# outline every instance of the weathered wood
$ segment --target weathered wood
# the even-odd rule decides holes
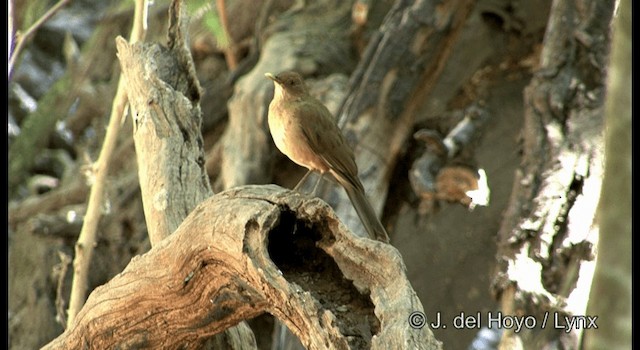
[[[427,327],[420,329],[412,329],[407,320],[412,311],[422,311],[422,307],[407,279],[401,256],[393,247],[372,240],[355,237],[338,219],[328,205],[317,199],[309,199],[279,187],[272,186],[249,186],[227,191],[210,198],[197,207],[176,232],[155,246],[147,253],[133,260],[125,270],[105,285],[94,290],[72,326],[62,335],[48,345],[45,349],[94,348],[174,348],[197,349],[209,337],[243,320],[267,312],[284,322],[308,349],[388,349],[392,348],[439,349],[440,345]]]
[[[493,285],[495,295],[502,300],[505,313],[532,315],[541,321],[544,316],[585,315],[586,295],[592,276],[592,263],[584,263],[593,259],[592,245],[597,235],[594,219],[600,188],[602,172],[602,124],[604,93],[604,79],[607,59],[610,25],[615,1],[554,1],[545,37],[539,67],[532,81],[525,91],[525,123],[523,133],[523,162],[517,173],[508,210],[505,214],[499,233],[498,266]],[[541,348],[552,342],[561,342],[570,348],[576,347],[581,330],[547,329],[517,334],[507,331],[506,336],[519,339],[527,346]],[[502,294],[514,287],[515,292]]]
[[[173,232],[193,208],[203,200],[212,194],[204,165],[203,141],[200,126],[202,120],[199,104],[201,89],[194,74],[188,74],[194,70],[188,51],[180,37],[181,32],[176,25],[171,27],[173,40],[169,49],[156,44],[137,43],[130,46],[121,36],[116,39],[119,58],[123,68],[123,75],[127,82],[127,88],[134,126],[133,132],[137,155],[140,183],[143,199],[145,215],[152,244],[155,244]]]
[[[212,194],[204,164],[203,140],[200,127],[202,118],[199,103],[202,91],[198,81],[189,48],[185,40],[187,32],[184,6],[181,1],[172,1],[169,13],[168,48],[155,44],[129,44],[121,37],[116,38],[119,58],[123,67],[123,75],[127,83],[127,91],[133,115],[133,129],[145,217],[151,244],[156,245],[172,233],[195,207]],[[222,335],[209,340],[219,346],[236,349],[255,348],[255,340],[252,332],[244,322]]]

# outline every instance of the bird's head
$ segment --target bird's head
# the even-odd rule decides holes
[[[275,85],[275,94],[276,96],[280,95],[285,98],[295,98],[307,95],[308,93],[307,87],[302,78],[298,73],[291,71],[286,71],[278,74],[274,76],[274,75],[270,73],[266,73],[265,76],[270,79],[274,81]]]

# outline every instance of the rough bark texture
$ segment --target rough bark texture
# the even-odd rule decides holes
[[[134,141],[136,145],[140,184],[148,232],[152,246],[157,244],[174,232],[191,211],[201,202],[212,195],[207,174],[204,168],[204,156],[202,134],[200,127],[202,118],[199,103],[202,92],[196,76],[192,58],[185,40],[187,33],[184,5],[179,1],[173,1],[169,11],[168,48],[155,44],[129,44],[121,37],[116,38],[119,59],[122,65],[132,112]],[[255,348],[255,340],[252,332],[244,322],[220,336],[210,339],[212,343],[227,348],[242,349]]]
[[[251,206],[250,199],[263,192],[258,188],[235,205],[224,201],[206,201],[214,207],[196,209],[193,214],[194,226],[187,220],[175,234],[165,239],[191,208],[210,193],[203,167],[199,107],[200,88],[194,77],[189,53],[184,49],[180,24],[174,9],[171,20],[168,50],[158,45],[128,44],[119,37],[117,44],[133,112],[133,130],[138,156],[142,196],[153,249],[147,256],[152,260],[135,259],[122,274],[94,292],[70,328],[46,348],[74,348],[82,344],[94,348],[134,347],[163,348],[199,348],[210,343],[209,337],[266,311],[281,319],[308,348],[387,348],[396,344],[405,344],[411,347],[438,348],[439,344],[428,330],[413,330],[407,321],[409,313],[423,309],[404,275],[404,267],[397,252],[388,246],[368,248],[335,243],[335,237],[322,241],[316,233],[306,238],[300,231],[310,220],[293,220],[300,198],[296,195],[294,204],[280,203],[269,194],[265,203],[276,202],[272,209],[294,207],[283,212],[282,223],[260,206]],[[227,347],[247,348],[255,341],[246,328],[227,333]],[[267,228],[288,236],[272,238],[268,253],[266,247],[267,231],[256,229],[256,220],[258,226],[281,225]],[[280,272],[296,281],[294,287],[283,282],[269,259],[280,263]],[[327,207],[316,200],[310,203],[319,206],[317,220],[327,214]],[[335,262],[323,255],[315,256],[315,241]],[[382,256],[385,249],[390,256],[369,262],[372,252]],[[184,236],[176,246],[171,245],[176,234]],[[344,236],[347,229],[330,219]],[[291,246],[291,240],[300,237],[300,246]],[[202,279],[197,278],[205,271],[213,272]],[[373,301],[361,296],[371,292]],[[300,296],[300,287],[310,290]],[[185,294],[185,287],[195,292]]]
[[[171,42],[168,49],[156,44],[138,44],[130,45],[121,37],[117,38],[118,56],[123,67],[123,74],[126,80],[134,127],[133,132],[138,163],[140,184],[151,243],[155,244],[173,232],[196,205],[212,194],[204,167],[203,141],[200,127],[202,119],[199,104],[201,89],[195,74],[188,49],[184,45],[182,28],[175,22],[170,29]]]
[[[515,315],[521,314],[532,315],[540,322],[546,315],[562,317],[569,315],[584,316],[593,267],[593,243],[598,235],[593,220],[600,190],[602,171],[602,125],[605,71],[608,54],[608,37],[614,1],[554,1],[541,55],[540,66],[529,86],[525,90],[525,114],[523,163],[517,173],[509,209],[506,213],[499,234],[498,269],[493,290],[501,299],[503,312]],[[506,331],[503,340],[536,348],[558,341],[570,348],[576,348],[581,329],[554,329],[549,327],[519,334]]]
[[[327,205],[316,199],[308,199],[275,186],[253,186],[227,191],[208,199],[195,209],[176,232],[142,256],[134,259],[122,273],[92,293],[73,326],[46,347],[46,349],[79,348],[85,346],[92,348],[199,348],[208,337],[238,323],[242,320],[267,312],[282,320],[308,349],[360,349],[364,348],[387,349],[395,347],[417,349],[440,349],[439,345],[428,328],[412,329],[407,321],[409,313],[423,309],[405,276],[405,267],[398,252],[391,246],[352,235]]]

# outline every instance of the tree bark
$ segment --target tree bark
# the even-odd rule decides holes
[[[396,348],[439,349],[440,345],[428,328],[413,329],[406,320],[413,311],[422,311],[422,306],[407,280],[401,256],[392,246],[353,236],[325,203],[316,199],[307,199],[275,186],[250,186],[224,192],[205,201],[194,210],[176,232],[155,246],[147,253],[133,260],[122,273],[92,293],[73,326],[46,347],[46,349],[79,348],[199,348],[208,337],[249,318],[268,312],[285,323],[308,349],[359,349],[363,348],[382,349]]]
[[[212,194],[204,165],[204,156],[202,134],[200,129],[202,117],[199,104],[201,89],[197,79],[189,51],[183,39],[185,29],[175,15],[171,16],[172,22],[169,29],[170,43],[168,49],[158,45],[129,44],[121,37],[116,38],[118,54],[126,81],[134,126],[133,130],[145,216],[152,245],[156,244],[174,231],[194,207]]]
[[[511,200],[500,229],[497,256],[498,266],[493,285],[494,293],[501,301],[506,315],[533,315],[540,324],[545,317],[584,316],[593,268],[593,244],[597,236],[594,218],[599,195],[602,172],[602,124],[604,93],[604,80],[608,53],[609,31],[615,1],[570,0],[553,2],[538,69],[531,83],[525,90],[525,124],[523,132],[523,162],[516,175]],[[569,348],[576,348],[582,329],[538,328],[530,332],[514,333],[512,329],[504,331],[503,342],[519,343],[532,348],[540,348],[558,341]]]
[[[186,26],[184,8],[180,1],[174,1],[170,8],[168,49],[161,46],[137,43],[129,44],[121,37],[116,38],[118,53],[123,69],[123,77],[126,82],[127,92],[132,108],[133,130],[139,169],[139,177],[147,228],[152,246],[156,245],[172,233],[197,204],[212,195],[204,165],[203,144],[201,130],[201,112],[198,104],[201,94],[201,89],[196,76],[190,52],[185,42]],[[234,329],[212,341],[230,348],[246,349],[255,347],[255,340],[251,331],[246,324],[242,323]]]

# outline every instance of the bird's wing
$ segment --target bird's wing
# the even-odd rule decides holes
[[[296,115],[304,116],[304,120],[300,120],[300,126],[308,144],[312,150],[322,158],[336,175],[343,178],[337,178],[338,182],[346,181],[357,188],[363,188],[357,176],[357,167],[352,149],[347,143],[341,131],[335,122],[331,113],[321,102],[315,100],[308,102],[302,103],[297,106],[299,110]]]

